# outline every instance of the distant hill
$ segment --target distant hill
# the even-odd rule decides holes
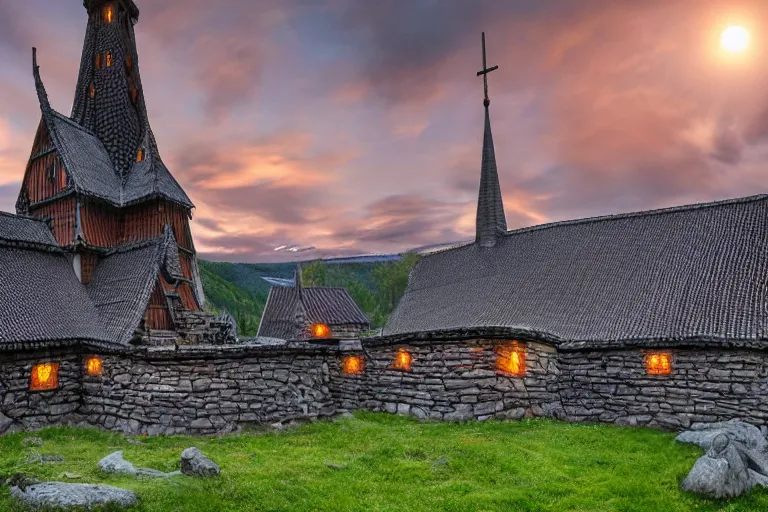
[[[374,328],[381,328],[407,286],[408,273],[420,256],[412,253],[371,258],[375,261],[355,259],[349,262],[334,260],[302,263],[302,273],[305,286],[344,286],[371,320]],[[270,278],[274,282],[293,281],[296,263],[277,263],[255,264],[201,261],[200,266],[201,276],[209,308],[214,311],[227,310],[236,318],[241,336],[254,336],[258,330],[258,326],[271,284],[263,278]]]

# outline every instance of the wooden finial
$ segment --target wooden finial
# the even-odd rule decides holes
[[[484,84],[484,103],[483,103],[486,108],[489,106],[490,102],[488,94],[487,74],[494,70],[498,69],[498,66],[493,66],[488,69],[486,62],[486,51],[485,38],[485,34],[483,31],[482,36],[482,59],[483,69],[477,72],[477,76],[483,76]]]

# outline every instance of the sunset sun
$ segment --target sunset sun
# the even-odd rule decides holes
[[[749,32],[743,26],[730,26],[722,32],[720,40],[721,47],[726,51],[733,53],[740,53],[746,50],[749,44],[750,38]]]

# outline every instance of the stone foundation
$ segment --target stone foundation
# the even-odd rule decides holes
[[[737,418],[758,425],[768,425],[768,356],[760,349],[672,349],[672,374],[647,375],[643,349],[603,350],[559,349],[543,343],[526,342],[526,374],[517,378],[496,370],[498,341],[484,339],[415,341],[395,345],[374,338],[358,344],[225,345],[134,347],[111,349],[80,346],[56,349],[0,352],[0,432],[33,429],[56,424],[84,424],[136,434],[207,434],[231,431],[250,424],[318,418],[359,409],[414,415],[419,418],[437,420],[539,417],[550,417],[572,421],[595,421],[629,425],[647,425],[673,429],[684,428],[695,422],[714,422]],[[29,391],[31,366],[44,362],[59,362],[59,388],[52,391]],[[341,370],[342,360],[351,354],[365,358],[364,373],[346,376]],[[103,360],[102,376],[85,376],[83,360],[92,353]],[[392,369],[393,358],[401,347],[413,356],[410,371]]]

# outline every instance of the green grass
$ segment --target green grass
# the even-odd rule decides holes
[[[104,483],[135,490],[142,501],[136,511],[358,511],[437,511],[552,511],[573,510],[618,511],[725,511],[768,510],[768,491],[759,489],[731,503],[707,500],[679,491],[679,483],[701,453],[697,447],[675,443],[673,434],[650,429],[561,423],[545,420],[453,424],[425,422],[391,415],[360,412],[350,419],[316,422],[280,433],[253,430],[217,437],[142,437],[143,445],[130,444],[123,435],[90,429],[50,428],[33,435],[43,438],[43,448],[24,448],[21,441],[30,434],[0,436],[0,476],[21,472],[43,479],[60,480],[66,470],[83,476],[74,482]],[[222,466],[220,478],[200,479],[180,476],[167,480],[141,480],[101,474],[95,466],[98,459],[121,448],[126,459],[138,465],[168,471],[178,469],[180,451],[194,444]],[[57,464],[22,464],[31,450],[65,456],[66,462]],[[0,511],[18,511],[6,488],[0,488]],[[330,469],[325,462],[337,465],[342,469]]]

